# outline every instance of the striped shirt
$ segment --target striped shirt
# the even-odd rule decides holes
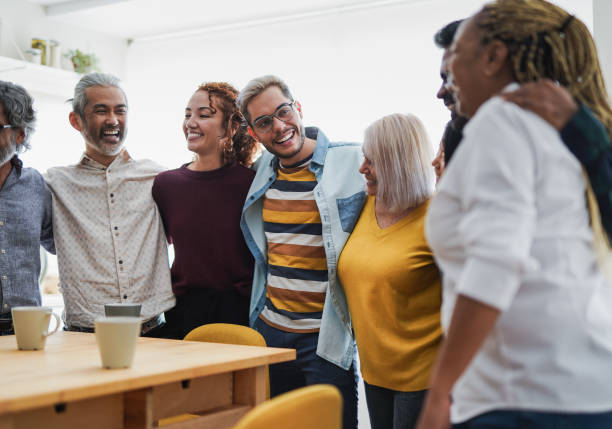
[[[308,168],[310,160],[306,164],[295,168],[279,168],[277,179],[266,192],[263,204],[263,213],[264,229],[268,244],[268,256],[269,270],[266,288],[266,303],[260,317],[267,324],[283,331],[304,333],[311,332],[318,332],[328,285],[328,276],[326,256],[323,245],[321,220],[313,191],[317,184],[315,176]]]

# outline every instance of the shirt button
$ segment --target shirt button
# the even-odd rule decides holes
[[[5,249],[1,249],[0,252],[2,254],[6,254],[6,250]]]
[[[3,280],[7,280],[7,276],[6,275],[2,275],[1,279]]]
[[[114,230],[118,230],[118,227],[116,226],[114,226]]]
[[[120,263],[118,264],[123,264],[123,261],[121,260],[117,261]]]
[[[110,203],[114,203],[114,199],[113,201],[111,198]]]
[[[3,226],[4,224],[4,222],[2,221],[0,221],[0,226]]]
[[[112,193],[110,193],[110,197],[113,198],[114,196],[114,194]]]
[[[125,293],[123,296],[123,299],[127,299],[127,295]]]
[[[8,304],[5,303],[4,306],[5,309],[8,308]]]

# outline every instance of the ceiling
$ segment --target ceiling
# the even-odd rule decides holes
[[[293,0],[289,1],[269,0],[35,0],[27,0],[43,7],[47,16],[54,21],[66,23],[118,37],[140,41],[184,36],[193,33],[211,32],[220,29],[265,25],[267,23],[309,18],[326,15],[345,13],[354,10],[364,10],[389,6],[402,3],[411,3],[424,0]]]

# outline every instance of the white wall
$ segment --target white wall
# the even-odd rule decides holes
[[[89,31],[77,27],[56,22],[45,16],[43,7],[21,0],[0,0],[0,56],[20,59],[16,46],[22,50],[28,49],[32,38],[54,39],[60,41],[63,49],[73,49],[78,48],[86,52],[96,52],[103,70],[123,77],[126,73],[127,42],[123,39]],[[36,131],[32,138],[32,150],[22,156],[25,163],[42,171],[52,166],[76,162],[84,147],[81,136],[69,126],[68,119],[69,106],[65,102],[70,95],[62,96],[52,96],[34,91],[28,87],[25,75],[22,80],[17,73],[11,72],[9,79],[26,87],[34,98],[38,119]],[[0,79],[3,79],[3,74],[0,70]]]
[[[598,50],[598,54],[603,71],[605,81],[607,85],[608,94],[612,94],[612,28],[611,24],[612,18],[612,1],[608,0],[593,0],[593,31]]]
[[[295,21],[210,35],[148,43],[134,43],[128,50],[127,81],[131,106],[129,147],[134,155],[153,158],[172,168],[190,160],[180,128],[185,104],[200,81],[226,80],[240,88],[252,77],[272,73],[286,80],[303,107],[305,124],[320,126],[332,140],[361,141],[364,128],[383,115],[395,112],[413,112],[424,121],[432,142],[436,148],[449,114],[435,96],[439,83],[439,67],[441,52],[432,42],[433,34],[446,23],[473,13],[485,2],[478,0],[433,0],[323,17],[315,20]],[[590,26],[592,22],[592,5],[591,1],[559,0],[558,4],[573,12]]]
[[[0,55],[13,58],[21,59],[17,49],[24,50],[29,49],[32,38],[52,39],[60,42],[63,50],[73,49],[77,48],[87,53],[92,52],[96,53],[104,70],[121,76],[125,74],[127,42],[123,39],[89,31],[85,29],[57,22],[45,15],[43,7],[23,0],[0,0]]]

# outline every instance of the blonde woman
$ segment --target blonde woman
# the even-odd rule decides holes
[[[440,315],[441,297],[440,275],[424,236],[424,220],[435,183],[434,171],[432,167],[433,151],[421,121],[413,115],[393,114],[375,122],[366,129],[363,150],[365,158],[359,171],[366,177],[368,198],[357,223],[339,259],[338,272],[346,294],[358,349],[372,428],[413,428],[418,417],[428,385],[430,372],[441,337]]]

